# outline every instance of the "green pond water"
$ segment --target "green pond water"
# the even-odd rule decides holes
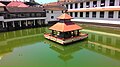
[[[46,32],[48,32],[48,28],[42,27],[44,28],[38,28],[22,30],[10,32],[0,33],[0,66],[38,66],[45,67],[43,66],[50,67],[54,67],[52,66],[58,67],[56,66],[65,67],[82,67],[86,66],[89,67],[97,67],[99,66],[104,67],[108,66],[115,67],[120,67],[120,35],[118,34],[104,32],[100,31],[88,30],[86,29],[81,31],[81,32],[88,33],[89,35],[88,39],[86,39],[82,41],[77,42],[67,46],[63,46],[56,43],[50,41],[44,38],[43,35]]]

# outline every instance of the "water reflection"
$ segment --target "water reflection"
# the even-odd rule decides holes
[[[50,48],[60,54],[57,56],[64,61],[69,61],[70,59],[74,59],[73,58],[72,54],[78,51],[82,50],[81,44],[82,45],[87,44],[87,42],[88,41],[84,40],[80,43],[77,42],[73,44],[67,46],[63,46],[57,43],[52,42],[48,40],[45,40],[45,42],[47,42],[50,46]]]
[[[61,55],[57,56],[64,61],[70,61],[68,60],[73,59],[72,53],[73,55],[74,53],[83,49],[87,49],[91,51],[96,52],[103,55],[110,57],[115,59],[120,60],[120,35],[116,35],[103,33],[99,32],[101,33],[96,33],[85,31],[83,32],[89,33],[89,35],[88,39],[83,41],[79,42],[66,46],[62,46],[56,43],[54,43],[50,41],[46,40],[49,45],[50,43],[50,48],[55,51],[59,53]]]
[[[2,56],[6,55],[8,53],[12,52],[14,48],[23,46],[32,44],[43,40],[43,33],[47,31],[45,29],[47,28],[37,28],[35,29],[29,29],[16,31],[3,33],[0,33],[0,58],[1,60]]]

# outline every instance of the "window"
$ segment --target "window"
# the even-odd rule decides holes
[[[97,7],[97,1],[93,1],[93,7]]]
[[[96,12],[92,12],[92,17],[95,18],[96,18]]]
[[[76,2],[75,4],[75,8],[78,8],[78,4]]]
[[[104,7],[105,5],[105,0],[101,0],[101,7]]]
[[[80,3],[80,8],[83,8],[83,3]]]
[[[53,11],[50,12],[53,13]]]
[[[45,11],[48,13],[49,13],[49,11]]]
[[[100,14],[100,18],[104,18],[104,11],[101,11]]]
[[[119,10],[118,18],[120,18],[120,12]]]
[[[86,2],[86,8],[89,8],[90,6],[90,2]]]
[[[73,4],[70,4],[70,9],[74,8],[73,7]]]
[[[83,17],[83,12],[80,12],[80,17]]]
[[[63,9],[62,12],[63,13],[64,13]]]
[[[70,12],[70,16],[73,16],[73,14],[74,13]]]
[[[86,12],[86,17],[89,17],[89,12]]]
[[[75,17],[77,17],[78,13],[76,11],[75,13]]]
[[[110,2],[109,6],[114,6],[115,0],[110,0]]]
[[[51,16],[51,19],[54,19],[54,16]]]
[[[112,11],[111,10],[108,14],[108,18],[113,18],[114,12]]]

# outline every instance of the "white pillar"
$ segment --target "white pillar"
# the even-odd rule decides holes
[[[105,13],[104,16],[105,19],[108,19],[108,11],[103,12]]]
[[[28,26],[27,19],[26,21],[26,26]]]
[[[80,9],[80,3],[78,3],[78,9]]]
[[[90,1],[90,7],[93,7],[93,1]]]
[[[14,20],[12,24],[13,26],[14,28],[15,26]]]
[[[74,10],[75,8],[75,4],[74,2],[72,6],[73,8]]]
[[[7,29],[7,26],[8,28],[7,22],[5,24]]]
[[[96,18],[100,18],[100,12],[96,12]]]
[[[97,0],[97,7],[100,7],[101,5],[101,0]]]
[[[89,18],[92,18],[92,12],[89,12]]]
[[[115,0],[115,6],[119,6],[120,2],[120,0]]]
[[[35,25],[35,19],[34,21],[34,27]]]
[[[80,12],[78,12],[77,18],[81,17],[80,16]]]
[[[71,13],[74,15],[72,15],[74,19],[75,17],[75,12]]]
[[[2,23],[3,29],[5,26],[4,22],[3,21]]]
[[[86,8],[86,2],[83,2],[83,8]]]
[[[20,23],[20,27],[22,27],[21,21],[18,23]]]
[[[118,19],[118,15],[119,11],[114,11],[114,17],[113,15],[114,19]]]
[[[105,6],[109,6],[110,0],[105,0]]]
[[[70,4],[68,4],[68,9],[70,9]]]
[[[86,18],[86,12],[83,12],[83,18]]]

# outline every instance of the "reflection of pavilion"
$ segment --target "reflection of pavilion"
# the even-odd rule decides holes
[[[1,36],[0,41],[0,59],[1,61],[2,57],[9,53],[13,51],[14,48],[28,45],[38,42],[43,40],[42,37],[43,39],[43,35],[41,34],[45,32],[45,28],[37,28],[35,29],[29,29],[16,31],[3,33],[0,33],[0,38]]]
[[[58,57],[64,61],[67,61],[73,58],[72,54],[82,49],[81,45],[87,44],[87,41],[80,42],[74,43],[74,45],[63,46],[53,42],[46,40],[45,41],[50,44],[50,48],[60,54]]]

